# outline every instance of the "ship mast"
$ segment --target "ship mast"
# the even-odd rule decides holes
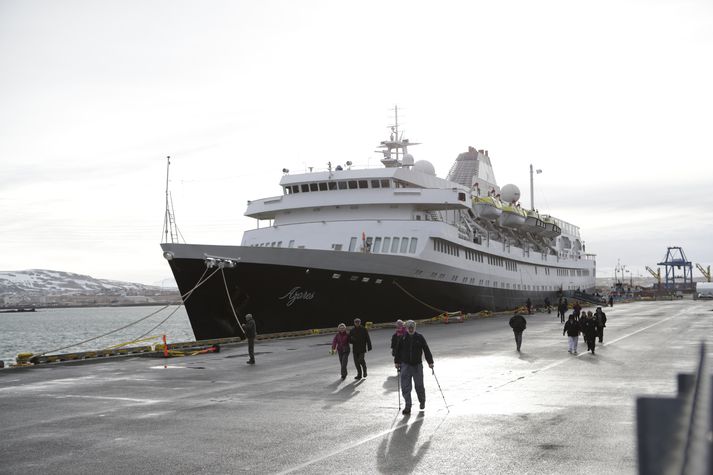
[[[183,238],[179,230],[175,221],[175,215],[173,207],[172,198],[170,194],[169,187],[170,156],[167,156],[167,164],[165,200],[165,209],[163,229],[162,234],[164,243],[179,243],[179,238]],[[170,242],[169,239],[169,233],[170,235]]]
[[[381,142],[378,148],[383,149],[377,151],[383,153],[382,163],[386,167],[411,166],[414,163],[402,163],[399,159],[399,151],[402,151],[401,156],[405,158],[408,154],[408,145],[418,145],[418,143],[410,143],[408,139],[402,139],[403,133],[399,133],[398,110],[398,106],[395,104],[394,109],[395,121],[394,125],[390,126],[391,132],[389,139]],[[395,158],[392,154],[392,151],[395,151]]]

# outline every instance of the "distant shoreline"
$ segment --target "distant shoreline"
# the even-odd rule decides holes
[[[0,312],[13,313],[34,313],[29,308],[33,307],[36,311],[42,309],[76,308],[114,307],[118,308],[125,307],[143,307],[154,306],[177,305],[182,305],[183,302],[170,301],[172,302],[155,302],[133,303],[126,303],[116,304],[102,303],[79,305],[80,304],[58,305],[30,305],[22,307],[4,307],[0,306]]]

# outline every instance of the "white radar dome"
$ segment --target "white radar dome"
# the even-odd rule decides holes
[[[414,163],[413,168],[416,171],[433,176],[436,176],[435,168],[429,161],[425,160],[419,160]]]
[[[516,185],[512,184],[507,184],[502,187],[501,192],[501,199],[506,202],[511,203],[519,201],[520,197],[520,190]]]
[[[402,165],[405,166],[413,166],[414,164],[414,159],[413,155],[409,154],[407,154],[403,157],[402,161]]]

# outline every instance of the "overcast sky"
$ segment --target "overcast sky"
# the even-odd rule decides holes
[[[599,277],[612,276],[618,260],[637,276],[664,259],[668,246],[682,246],[689,261],[713,264],[713,156],[713,4],[709,1],[442,1],[206,1],[0,0],[0,270],[51,269],[144,283],[158,283],[172,276],[159,248],[164,214],[166,155],[172,156],[170,185],[179,229],[189,243],[239,244],[243,232],[256,224],[243,216],[247,200],[278,195],[282,167],[297,172],[352,160],[356,166],[379,166],[375,145],[386,138],[396,103],[407,138],[423,144],[409,149],[416,159],[430,160],[443,178],[457,155],[472,146],[489,150],[498,184],[514,183],[520,187],[524,206],[529,207],[529,163],[544,171],[535,178],[535,207],[579,226],[589,252],[596,253]]]

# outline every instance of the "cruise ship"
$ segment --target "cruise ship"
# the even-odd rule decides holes
[[[471,313],[512,309],[524,305],[528,297],[535,305],[580,291],[593,292],[597,267],[594,254],[587,254],[577,226],[519,205],[520,191],[515,185],[498,186],[488,151],[470,147],[457,157],[446,178],[438,178],[430,161],[415,160],[408,149],[414,145],[400,135],[398,123],[392,127],[390,137],[379,145],[382,167],[358,169],[350,163],[328,164],[324,170],[293,174],[285,169],[280,182],[282,195],[250,201],[244,215],[256,219],[256,228],[245,232],[239,245],[214,245],[165,242],[160,245],[177,281],[196,339],[243,337],[242,325],[247,314],[253,314],[259,334],[335,328],[341,321],[348,324],[355,318],[376,323],[407,319],[422,319],[455,312]]]

